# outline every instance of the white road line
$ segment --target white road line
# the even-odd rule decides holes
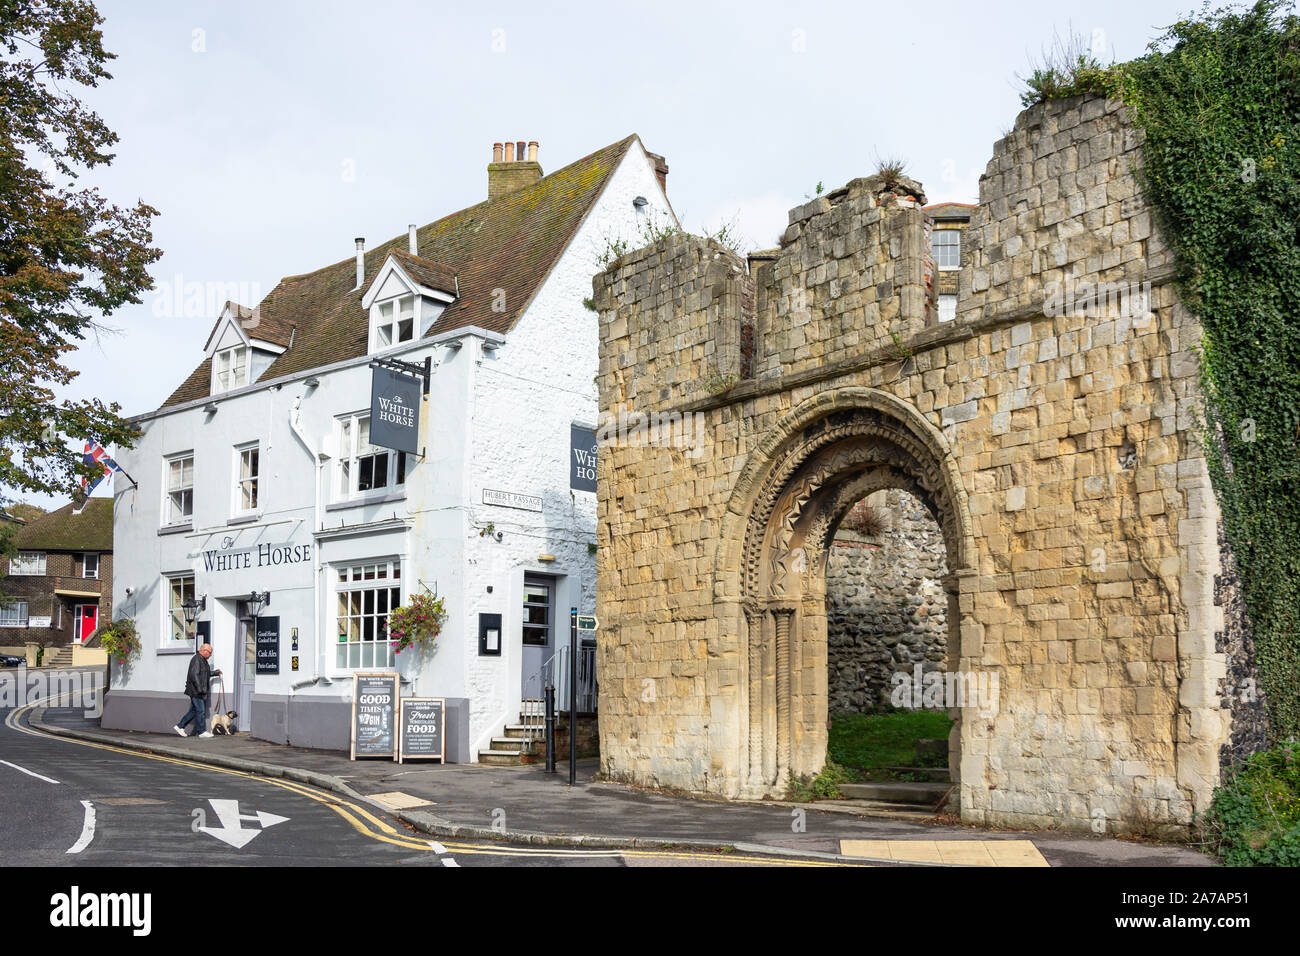
[[[65,852],[68,854],[74,854],[79,853],[87,847],[93,839],[95,830],[96,812],[91,802],[83,800],[81,802],[85,809],[85,818],[81,835],[75,844]]]
[[[40,779],[49,783],[59,785],[59,781],[53,779],[4,760],[0,760],[0,764],[3,764],[30,776]]]
[[[433,849],[436,855],[440,860],[443,866],[448,867],[459,867],[459,864],[451,857],[447,855],[448,851],[441,843],[435,840],[429,840],[428,843],[431,849]]]

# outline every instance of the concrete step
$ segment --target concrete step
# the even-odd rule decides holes
[[[515,749],[495,749],[483,750],[479,752],[479,763],[491,766],[509,766],[520,765],[524,763],[522,751]]]
[[[948,792],[952,785],[948,783],[888,781],[839,784],[839,790],[846,798],[886,802],[896,804],[933,807]]]
[[[521,725],[506,725],[504,737],[513,740],[522,740],[526,735],[530,735],[533,740],[541,739],[544,735],[541,728]]]
[[[895,766],[893,767],[883,767],[879,769],[893,772],[897,774],[907,774],[923,776],[927,782],[950,783],[950,775],[947,767],[917,767]]]

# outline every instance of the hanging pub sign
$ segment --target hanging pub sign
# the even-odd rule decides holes
[[[257,617],[256,622],[256,675],[278,675],[280,671],[280,617]]]
[[[419,414],[423,383],[418,379],[382,366],[372,368],[372,387],[369,442],[374,445],[414,454],[419,452]]]
[[[354,674],[350,759],[361,757],[382,757],[396,760],[397,752],[396,720],[399,696],[399,675],[394,672],[360,672]]]
[[[400,704],[400,739],[398,763],[410,759],[437,759],[445,764],[445,698],[403,698]]]
[[[570,489],[595,492],[597,488],[596,472],[597,466],[597,443],[595,429],[571,424],[570,479]]]

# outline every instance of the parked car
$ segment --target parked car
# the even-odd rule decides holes
[[[26,664],[26,657],[6,654],[0,654],[0,667],[17,667]]]

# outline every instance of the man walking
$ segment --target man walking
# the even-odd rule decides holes
[[[211,645],[205,643],[198,650],[190,662],[184,692],[190,699],[191,707],[173,729],[179,735],[183,737],[187,736],[184,727],[193,719],[196,735],[202,737],[213,737],[212,732],[205,730],[208,689],[210,680],[213,675],[208,662],[212,652]],[[218,669],[214,676],[219,676],[222,672]]]

